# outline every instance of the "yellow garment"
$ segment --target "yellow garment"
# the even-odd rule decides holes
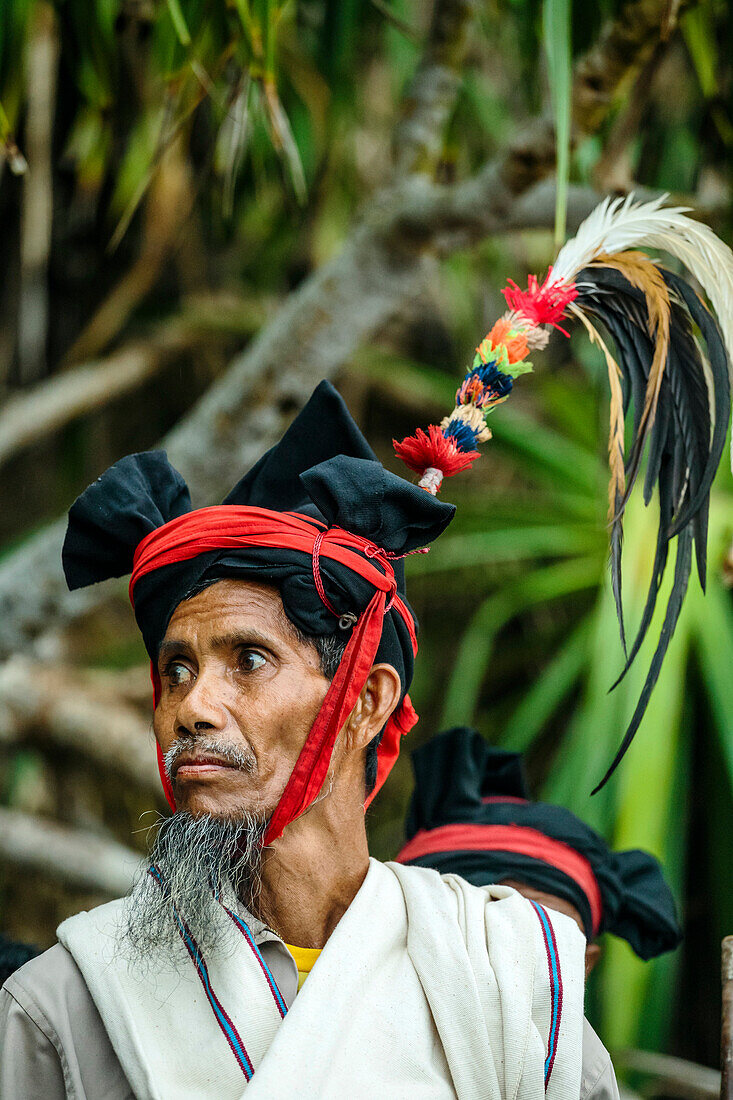
[[[296,964],[298,972],[298,992],[301,989],[306,979],[316,962],[321,953],[321,949],[297,947],[293,945],[285,944],[291,954]]]

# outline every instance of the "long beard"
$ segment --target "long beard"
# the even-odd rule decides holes
[[[180,810],[160,823],[151,848],[149,862],[158,874],[143,873],[133,887],[128,900],[127,917],[121,934],[129,953],[139,961],[150,961],[164,953],[177,958],[180,943],[179,922],[184,922],[204,955],[213,956],[221,949],[217,918],[221,916],[220,898],[230,904],[241,902],[251,911],[256,911],[261,885],[262,842],[267,824],[266,818],[242,810],[236,818],[221,818],[208,815],[195,816]]]

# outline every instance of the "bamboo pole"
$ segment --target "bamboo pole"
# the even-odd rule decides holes
[[[721,1100],[733,1100],[733,936],[726,936],[722,942],[722,1016],[721,1039]]]

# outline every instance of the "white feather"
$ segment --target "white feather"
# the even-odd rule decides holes
[[[625,199],[605,199],[581,225],[576,236],[562,247],[553,266],[552,281],[572,282],[579,271],[601,253],[612,253],[631,248],[646,248],[662,249],[681,261],[706,292],[720,325],[728,355],[731,383],[733,387],[733,252],[709,227],[686,216],[687,207],[664,207],[665,195],[646,203],[636,202],[631,194]]]

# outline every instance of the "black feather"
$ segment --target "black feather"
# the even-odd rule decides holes
[[[692,515],[700,506],[702,499],[706,497],[718,468],[724,450],[731,405],[731,394],[728,357],[722,335],[716,320],[695,292],[683,279],[671,272],[664,272],[666,282],[684,302],[692,320],[699,328],[707,346],[707,357],[711,372],[715,399],[715,412],[707,462],[701,476],[697,494],[688,504],[687,512]],[[688,516],[684,512],[677,516],[671,533],[676,535],[688,520]]]
[[[615,759],[596,791],[606,783],[628,748],[640,724],[680,614],[691,571],[693,546],[699,578],[704,587],[709,493],[724,447],[731,402],[727,353],[716,321],[692,289],[677,274],[662,272],[670,294],[669,352],[653,420],[640,433],[640,422],[654,350],[643,291],[632,285],[618,269],[599,266],[583,271],[578,278],[577,307],[603,324],[615,344],[617,361],[622,372],[625,413],[633,402],[631,445],[626,464],[627,485],[611,525],[611,582],[625,648],[621,591],[622,514],[640,469],[643,455],[648,455],[642,496],[647,505],[657,486],[660,516],[652,575],[639,627],[621,673],[613,687],[622,680],[637,655],[651,623],[667,563],[671,539],[677,537],[675,572],[660,637],[635,711]],[[713,412],[698,344],[694,337],[693,323],[698,326],[707,346],[715,405]]]
[[[579,291],[576,305],[599,318],[611,334],[617,346],[617,361],[623,374],[629,373],[632,386],[636,383],[634,398],[634,417],[631,452],[626,464],[626,487],[622,507],[626,504],[638,476],[645,443],[653,427],[653,420],[647,420],[646,431],[639,431],[644,402],[644,395],[654,349],[650,337],[645,295],[641,290],[633,286],[619,270],[600,266],[582,271],[578,277]],[[644,376],[644,389],[639,393],[639,370]]]
[[[593,269],[592,274],[600,276],[596,284],[586,281],[577,302],[589,314],[600,320],[608,330],[617,348],[619,364],[622,371],[622,383],[633,400],[634,437],[637,433],[643,407],[645,389],[653,354],[653,344],[647,333],[639,303],[631,301],[628,312],[618,310],[618,288],[604,286],[605,269]],[[628,493],[628,487],[623,497],[614,499],[614,512],[610,533],[610,576],[623,649],[626,656],[627,647],[622,597],[622,570],[623,514]]]
[[[663,661],[676,626],[686,592],[691,569],[692,549],[692,531],[686,527],[678,536],[674,580],[657,648],[652,659],[647,677],[635,710],[618,751],[604,777],[591,793],[595,794],[603,788],[625,755],[638,729],[646,709],[652,691],[657,681]]]
[[[668,557],[670,540],[668,531],[673,512],[673,502],[670,470],[660,468],[660,475],[658,486],[660,517],[655,554],[647,597],[635,640],[627,656],[625,665],[620,674],[609,690],[615,689],[625,676],[638,653],[654,614],[657,599]],[[671,466],[671,459],[668,455],[663,458],[662,466],[666,465]]]

